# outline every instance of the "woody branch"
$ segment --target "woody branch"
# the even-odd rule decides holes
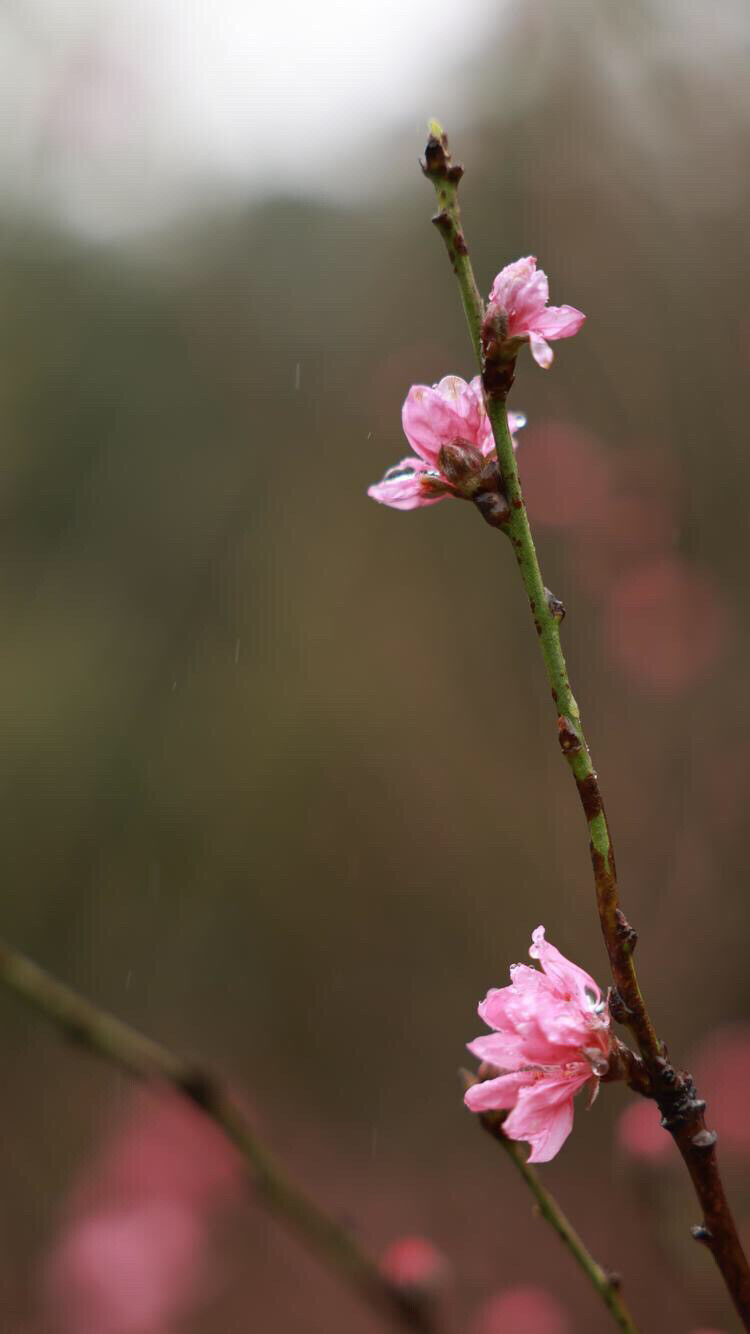
[[[715,1133],[706,1127],[704,1101],[698,1097],[692,1078],[669,1062],[665,1045],[658,1037],[640,987],[633,956],[637,937],[621,909],[614,849],[600,787],[570,683],[560,637],[560,604],[545,588],[521,488],[507,412],[507,399],[514,377],[519,341],[508,336],[501,309],[484,307],[473,272],[458,202],[458,187],[464,170],[452,160],[446,134],[433,124],[421,167],[437,191],[438,211],[433,220],[444,241],[457,281],[482,382],[497,453],[497,476],[489,488],[496,498],[489,512],[482,496],[473,497],[485,518],[509,537],[532,613],[557,718],[559,744],[576,783],[588,830],[598,913],[614,984],[610,1005],[613,1019],[631,1031],[639,1052],[627,1061],[628,1083],[640,1093],[654,1099],[686,1165],[704,1217],[692,1234],[710,1250],[746,1329],[750,1329],[750,1272],[719,1172]]]

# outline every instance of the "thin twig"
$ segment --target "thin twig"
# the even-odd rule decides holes
[[[410,1294],[392,1285],[351,1234],[292,1182],[259,1139],[245,1116],[212,1075],[164,1047],[80,995],[26,957],[0,941],[0,980],[68,1037],[138,1079],[162,1081],[202,1111],[221,1129],[243,1158],[253,1186],[264,1205],[381,1315],[402,1328],[429,1334],[433,1327],[431,1311]]]
[[[594,1259],[554,1198],[541,1183],[535,1170],[527,1162],[520,1144],[510,1139],[502,1130],[503,1114],[489,1112],[480,1114],[479,1119],[483,1128],[500,1144],[512,1161],[535,1199],[541,1217],[551,1226],[608,1308],[616,1325],[627,1334],[637,1334],[637,1328],[621,1294],[619,1276],[607,1273]]]
[[[613,1017],[631,1031],[641,1054],[643,1070],[633,1086],[655,1099],[688,1169],[703,1212],[703,1223],[692,1232],[712,1253],[746,1329],[750,1330],[750,1271],[719,1174],[714,1133],[706,1128],[703,1099],[698,1098],[691,1077],[675,1069],[666,1058],[666,1049],[657,1036],[640,989],[633,958],[637,937],[621,910],[613,846],[600,788],[569,679],[560,639],[560,604],[545,588],[525,506],[507,417],[506,397],[513,378],[513,365],[493,358],[491,332],[484,326],[484,309],[474,276],[462,226],[457,189],[464,170],[452,161],[446,135],[433,124],[422,167],[435,187],[440,211],[433,221],[438,225],[457,278],[473,346],[482,377],[508,511],[501,526],[511,542],[532,613],[557,717],[559,743],[575,780],[588,828],[598,911],[614,983],[611,1006]]]

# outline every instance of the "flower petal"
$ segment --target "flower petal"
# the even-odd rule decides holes
[[[478,1007],[478,1014],[488,1026],[502,1032],[514,1031],[525,996],[527,1011],[532,1014],[538,1002],[539,989],[543,979],[538,970],[525,965],[514,965],[511,969],[511,985],[501,988],[492,988]]]
[[[558,307],[549,307],[536,317],[534,324],[535,332],[547,338],[557,339],[574,336],[580,329],[585,321],[586,317],[584,313],[568,304]]]
[[[532,932],[532,944],[529,950],[530,956],[540,962],[545,974],[551,981],[561,999],[565,1001],[577,1000],[584,1011],[592,1012],[601,1003],[601,992],[596,982],[586,971],[566,958],[560,951],[546,940],[544,927],[541,925]]]
[[[489,429],[481,393],[477,394],[473,382],[469,385],[458,376],[446,376],[434,387],[420,385],[412,386],[402,407],[402,423],[405,435],[415,452],[431,466],[437,467],[440,447],[462,440],[479,448]]]
[[[544,1076],[528,1086],[519,1089],[517,1103],[503,1124],[504,1131],[511,1139],[527,1141],[532,1147],[528,1162],[548,1162],[555,1156],[573,1129],[573,1097],[592,1076],[588,1066],[577,1065]]]
[[[504,310],[508,318],[508,334],[512,335],[526,332],[534,325],[536,317],[543,311],[548,299],[549,293],[547,275],[541,270],[537,270],[535,257],[528,256],[506,266],[496,277],[489,298]]]
[[[529,337],[530,350],[533,358],[541,368],[546,369],[551,365],[554,357],[553,350],[542,336],[534,332],[530,332]]]
[[[586,315],[572,306],[548,307],[549,288],[546,273],[536,268],[536,258],[529,256],[508,265],[497,275],[491,291],[490,303],[503,312],[507,325],[508,347],[518,346],[521,340],[528,338],[532,355],[539,365],[546,369],[551,363],[554,356],[546,340],[573,336],[582,326]]]
[[[367,494],[379,503],[401,510],[409,510],[434,504],[450,495],[450,489],[435,470],[429,468],[424,460],[408,457],[388,470],[381,482],[369,487]]]
[[[497,1078],[480,1082],[471,1086],[466,1092],[464,1097],[465,1105],[474,1112],[479,1113],[491,1110],[506,1110],[515,1106],[521,1091],[539,1080],[538,1072],[525,1070],[504,1075]]]
[[[521,1051],[522,1041],[516,1034],[493,1033],[481,1036],[467,1044],[467,1049],[480,1060],[488,1063],[504,1071],[515,1071],[519,1066],[530,1064]]]

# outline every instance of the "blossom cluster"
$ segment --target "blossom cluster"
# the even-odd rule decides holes
[[[402,409],[402,422],[405,436],[414,452],[389,469],[380,483],[370,486],[368,494],[378,502],[403,511],[428,506],[451,496],[473,500],[482,490],[489,465],[496,461],[495,445],[479,376],[468,382],[456,376],[446,376],[433,386],[417,385],[411,388]],[[553,354],[548,341],[571,336],[579,330],[586,316],[571,306],[548,307],[548,276],[536,267],[536,259],[528,256],[505,267],[497,276],[492,287],[487,314],[499,330],[511,357],[527,342],[534,358],[541,367],[549,367]],[[521,413],[509,413],[508,424],[515,443],[515,434],[526,422]]]

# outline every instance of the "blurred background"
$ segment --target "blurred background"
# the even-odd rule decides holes
[[[464,164],[463,215],[482,288],[505,262],[533,252],[550,275],[552,301],[581,307],[589,322],[545,374],[523,357],[512,404],[529,415],[519,458],[548,584],[567,604],[564,641],[615,833],[626,911],[641,935],[637,961],[658,1029],[701,1080],[745,1234],[750,1241],[750,1167],[746,853],[748,459],[745,422],[750,325],[747,245],[750,15],[745,0],[707,7],[678,0],[467,0],[459,12],[421,0],[259,4],[234,0],[4,0],[0,12],[0,544],[3,935],[105,1006],[223,1074],[295,1176],[379,1254],[401,1238],[426,1238],[437,1250],[448,1332],[575,1334],[608,1328],[601,1309],[497,1150],[463,1108],[458,1077],[481,995],[525,955],[534,926],[606,983],[582,814],[559,752],[535,637],[507,544],[460,503],[404,515],[372,504],[364,490],[405,453],[398,414],[410,384],[473,371],[461,310],[417,163],[429,115],[442,119]],[[5,994],[0,997],[3,1100],[0,1308],[12,1334],[374,1334],[381,1326],[245,1196],[234,1159],[197,1118],[85,1057]],[[604,1265],[621,1272],[643,1331],[736,1330],[709,1258],[689,1240],[697,1207],[653,1110],[609,1086],[544,1175]],[[429,1276],[431,1252],[412,1243],[389,1257]]]

